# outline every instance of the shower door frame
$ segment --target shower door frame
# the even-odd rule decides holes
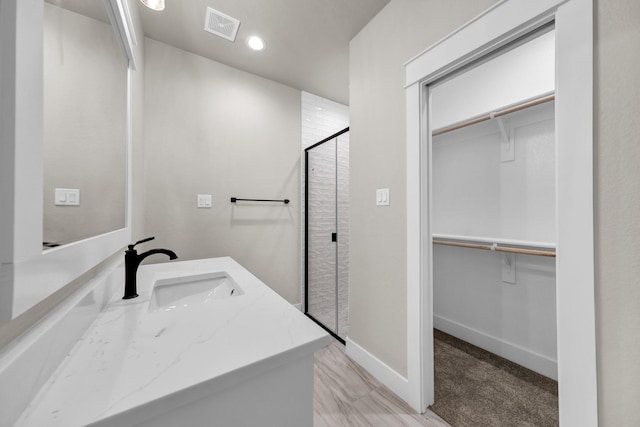
[[[308,272],[309,270],[309,193],[309,151],[319,146],[335,139],[336,141],[336,149],[337,151],[338,137],[350,131],[347,127],[306,148],[305,149],[305,201],[304,246],[304,314],[343,344],[345,344],[345,339],[338,335],[338,331],[337,322],[335,332],[321,322],[308,312],[309,304],[308,298],[309,290]],[[336,288],[338,284],[337,269],[337,240],[336,243]],[[336,300],[339,294],[336,289]],[[337,226],[336,228],[336,236],[337,234]],[[336,322],[338,321],[336,314]],[[336,218],[337,220],[337,211]],[[336,160],[337,163],[337,155]],[[337,180],[336,185],[337,188]]]

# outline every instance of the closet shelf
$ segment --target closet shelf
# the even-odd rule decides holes
[[[470,119],[437,129],[432,132],[432,136],[436,136],[489,120],[493,118],[498,118],[505,115],[555,100],[555,93],[551,92],[532,99],[526,100],[520,103],[505,107],[497,111],[487,113]]]
[[[485,250],[491,250],[500,252],[504,252],[551,257],[556,257],[556,252],[549,249],[555,249],[555,243],[548,242],[532,241],[484,237],[437,234],[432,234],[432,243],[434,244]],[[500,246],[502,245],[510,245],[508,246]]]

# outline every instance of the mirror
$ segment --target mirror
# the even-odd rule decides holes
[[[44,173],[43,169],[44,149],[43,141],[44,115],[43,79],[45,11],[45,1],[1,0],[0,5],[0,106],[3,112],[0,116],[0,199],[0,267],[0,323],[16,318],[121,250],[131,241],[131,162],[130,158],[132,129],[131,116],[131,82],[141,86],[141,76],[135,76],[135,57],[142,53],[137,47],[127,0],[104,0],[103,5],[111,23],[110,31],[115,33],[121,56],[119,74],[124,73],[126,83],[124,94],[118,94],[125,104],[124,137],[119,140],[126,158],[117,178],[113,172],[109,177],[111,181],[122,178],[127,188],[124,193],[121,228],[43,251]],[[93,8],[87,0],[58,0],[67,4],[77,3],[84,10]],[[36,321],[40,311],[36,311],[29,319]],[[95,153],[96,159],[103,154]]]
[[[125,227],[126,191],[126,134],[127,66],[106,10],[103,0],[46,0],[44,9],[43,80],[43,250],[120,229]]]

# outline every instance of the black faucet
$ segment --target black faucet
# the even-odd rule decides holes
[[[165,249],[152,249],[139,255],[134,248],[137,245],[154,239],[156,237],[151,237],[139,241],[134,244],[128,245],[128,250],[125,251],[125,290],[123,299],[129,299],[138,297],[137,290],[136,276],[139,265],[145,258],[151,255],[160,253],[170,256],[168,257],[172,260],[179,258],[173,251]]]

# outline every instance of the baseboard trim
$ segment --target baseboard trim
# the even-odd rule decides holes
[[[362,347],[347,337],[346,340],[346,354],[357,363],[370,373],[374,377],[387,387],[399,397],[406,402],[410,402],[411,399],[408,380]]]
[[[557,371],[557,360],[555,360],[504,340],[490,335],[470,327],[440,316],[434,315],[433,326],[437,329],[511,361],[552,379],[557,380],[558,376]]]

